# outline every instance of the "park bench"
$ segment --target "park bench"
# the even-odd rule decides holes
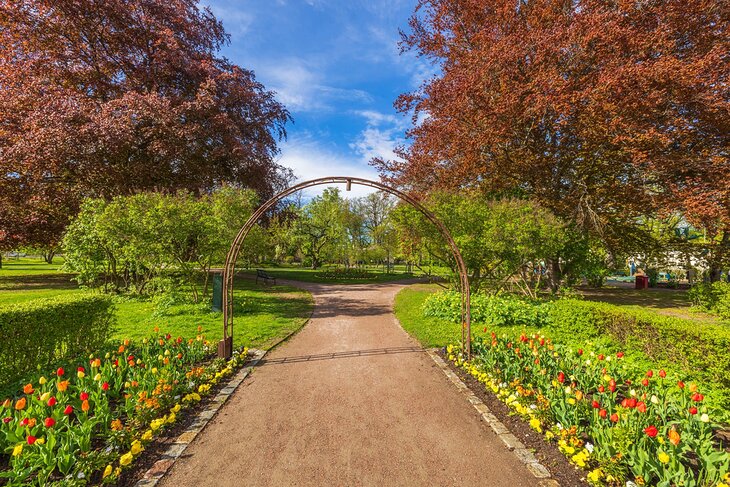
[[[276,283],[276,277],[273,277],[267,274],[264,270],[260,269],[257,269],[257,273],[256,282],[257,284],[260,278],[261,279],[265,282],[263,283],[270,283],[273,281],[274,286]]]

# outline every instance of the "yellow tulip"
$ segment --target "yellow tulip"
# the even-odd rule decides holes
[[[670,459],[669,455],[666,453],[662,451],[661,450],[658,454],[658,459],[662,464],[666,464],[669,463]]]
[[[112,465],[107,465],[103,473],[103,478],[110,476],[113,470]]]
[[[47,379],[44,377],[40,377],[39,382],[40,385],[43,385],[47,383]]]
[[[14,447],[12,454],[13,457],[16,457],[22,454],[23,448],[23,444],[21,443]]]

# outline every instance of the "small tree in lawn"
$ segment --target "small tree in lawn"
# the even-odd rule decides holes
[[[346,237],[344,222],[346,214],[346,202],[342,198],[338,189],[334,188],[326,188],[322,195],[314,198],[300,210],[299,217],[296,224],[296,233],[298,242],[303,254],[311,260],[311,269],[318,269],[324,260],[335,256],[334,252]]]

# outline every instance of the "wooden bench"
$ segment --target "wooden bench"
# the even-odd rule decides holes
[[[274,285],[276,284],[276,277],[273,277],[269,275],[263,270],[261,269],[257,269],[257,274],[256,281],[257,285],[260,278],[261,279],[266,283],[272,283],[272,280]]]

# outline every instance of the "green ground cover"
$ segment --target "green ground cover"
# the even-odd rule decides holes
[[[242,345],[266,349],[307,322],[313,307],[313,300],[308,292],[288,286],[271,286],[257,285],[248,278],[236,279],[234,291],[234,340],[236,346]],[[163,299],[143,299],[115,297],[115,338],[139,339],[148,336],[155,326],[175,336],[195,337],[199,325],[204,335],[213,343],[222,338],[222,313],[211,311],[208,302],[196,304],[181,302],[167,302]],[[73,276],[58,271],[62,261],[58,257],[49,265],[37,258],[5,259],[0,275],[0,307],[13,304],[24,303],[40,298],[96,292],[79,289],[71,279]]]
[[[369,283],[390,282],[405,279],[422,275],[422,273],[412,274],[406,273],[404,266],[398,266],[390,273],[383,272],[383,267],[366,267],[369,274],[368,278],[358,278],[354,279],[350,278],[332,278],[328,276],[337,268],[333,266],[327,266],[315,270],[307,268],[295,267],[264,267],[263,269],[270,275],[279,279],[283,279],[306,282],[338,284],[358,284]],[[244,272],[247,274],[255,277],[257,271],[253,269]]]

